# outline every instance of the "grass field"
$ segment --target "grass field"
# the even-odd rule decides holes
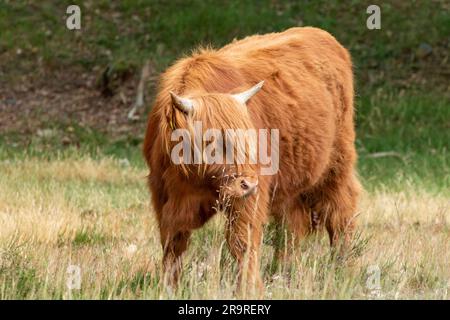
[[[110,143],[83,146],[81,150],[76,148],[57,149],[51,138],[34,140],[25,153],[5,144],[0,153],[0,298],[228,298],[232,298],[235,281],[235,266],[227,251],[223,235],[223,217],[219,216],[195,235],[185,259],[186,266],[182,284],[177,292],[167,292],[159,285],[161,252],[158,232],[149,202],[145,179],[147,173],[136,146]],[[281,299],[326,298],[420,298],[449,299],[450,271],[450,242],[449,161],[446,143],[450,138],[441,119],[448,119],[449,105],[436,101],[426,124],[413,116],[414,112],[425,113],[430,100],[402,99],[402,103],[387,97],[379,107],[361,105],[377,112],[388,112],[394,105],[398,113],[389,117],[402,125],[388,124],[389,130],[381,132],[370,128],[381,128],[386,119],[382,115],[361,117],[359,130],[360,174],[367,191],[362,198],[360,206],[359,238],[355,241],[356,255],[349,264],[339,265],[331,257],[325,235],[307,241],[293,264],[274,273],[269,271],[273,250],[270,244],[270,231],[266,235],[262,266],[267,287],[264,297]],[[67,282],[71,278],[66,269],[71,265],[80,266],[82,283],[81,290],[67,290]],[[366,284],[374,270],[380,271],[380,291],[369,290]],[[370,151],[395,150],[399,157],[370,158]],[[94,136],[92,141],[102,141]]]
[[[0,182],[0,224],[1,228],[0,299],[45,298],[102,298],[232,298],[235,281],[234,263],[227,252],[223,236],[223,220],[220,216],[195,234],[185,260],[186,266],[179,292],[169,293],[159,284],[161,252],[156,224],[148,207],[148,197],[143,183],[145,171],[134,167],[125,167],[119,161],[107,158],[98,161],[86,158],[51,161],[28,159],[0,165],[3,173]],[[401,192],[392,192],[382,188],[364,195],[360,207],[360,238],[357,243],[358,255],[351,264],[342,266],[331,259],[327,240],[321,236],[309,240],[291,265],[274,273],[268,271],[273,252],[269,239],[263,247],[263,268],[267,288],[264,297],[277,299],[368,298],[419,298],[448,299],[450,272],[450,238],[448,196],[435,194],[408,184]],[[82,281],[80,290],[68,290],[67,285],[71,275],[67,273],[69,265],[80,266]],[[375,267],[380,269],[380,282],[379,293],[366,285]]]
[[[43,82],[46,89],[65,90],[41,74],[60,73],[65,67],[77,77],[87,73],[98,79],[105,68],[116,74],[131,73],[135,77],[144,60],[151,58],[158,73],[177,57],[199,43],[219,45],[247,34],[280,30],[295,25],[314,25],[331,31],[354,55],[357,89],[357,147],[359,155],[359,174],[366,191],[360,199],[358,232],[352,258],[344,264],[332,259],[325,234],[306,240],[290,265],[275,271],[269,269],[273,252],[270,229],[266,231],[261,268],[266,286],[264,297],[276,299],[420,299],[450,299],[450,97],[448,88],[449,8],[445,1],[417,1],[412,6],[396,0],[382,6],[382,30],[372,32],[365,29],[365,1],[353,1],[353,6],[322,1],[240,1],[228,6],[221,1],[162,2],[158,1],[84,1],[80,3],[86,19],[81,35],[68,34],[61,22],[67,1],[5,1],[0,4],[0,118],[12,113],[9,92],[15,92],[14,100],[36,88],[18,90],[25,78],[32,85]],[[87,299],[234,298],[236,267],[226,248],[223,235],[224,219],[220,214],[204,228],[196,232],[184,260],[185,269],[178,291],[168,291],[160,283],[161,246],[146,184],[147,171],[140,152],[146,117],[126,125],[129,131],[112,134],[110,128],[90,128],[77,118],[48,117],[58,104],[47,98],[33,111],[17,118],[28,125],[22,131],[0,120],[0,182],[0,299]],[[70,290],[73,266],[81,272],[81,287]],[[424,41],[432,47],[432,53],[424,59],[417,50]],[[124,83],[118,83],[112,99],[119,94]],[[106,98],[98,99],[106,109],[109,105]],[[129,106],[122,106],[119,111],[125,116]]]

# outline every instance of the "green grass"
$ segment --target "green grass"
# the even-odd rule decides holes
[[[142,139],[128,136],[112,139],[105,134],[94,129],[86,127],[81,127],[76,124],[53,123],[48,123],[47,127],[50,131],[50,135],[41,137],[34,133],[30,135],[25,135],[20,132],[9,132],[0,136],[0,160],[18,160],[31,157],[35,157],[50,160],[73,158],[77,158],[84,155],[94,159],[101,159],[105,157],[113,157],[122,161],[124,165],[132,164],[134,166],[144,167],[144,162],[142,156],[141,149]],[[69,135],[72,141],[70,145],[65,145],[62,141],[62,137],[69,127],[73,129]]]
[[[101,245],[106,243],[111,240],[106,238],[105,236],[98,232],[97,232],[90,230],[79,230],[75,235],[75,237],[72,242],[73,246],[94,245]]]
[[[432,191],[448,191],[450,187],[450,162],[449,158],[450,136],[450,102],[434,95],[407,95],[400,97],[394,93],[375,95],[371,98],[364,98],[359,101],[359,108],[357,114],[357,144],[360,157],[359,165],[360,173],[369,189],[385,184],[396,190],[401,189],[405,183],[410,183],[424,187]],[[369,155],[377,152],[395,152],[399,156],[379,158],[370,158]]]
[[[348,3],[323,1],[274,1],[270,0],[220,1],[202,0],[180,1],[75,1],[82,9],[82,30],[74,32],[65,29],[65,9],[74,1],[54,1],[31,2],[20,0],[0,3],[0,54],[4,53],[3,64],[9,74],[24,70],[32,70],[40,57],[48,67],[61,69],[76,66],[89,70],[98,65],[101,72],[108,66],[116,73],[120,74],[127,70],[136,71],[146,59],[151,58],[158,71],[162,71],[175,59],[200,44],[218,46],[250,34],[280,31],[293,26],[315,26],[328,30],[352,52],[357,76],[359,90],[363,92],[386,85],[386,80],[393,81],[407,77],[413,72],[428,70],[429,64],[424,64],[413,56],[421,43],[428,43],[434,50],[434,54],[438,57],[448,51],[448,35],[450,31],[450,16],[444,1],[420,1],[413,3],[398,1],[381,4],[382,30],[367,30],[366,25],[366,9],[368,5],[365,1],[352,1]],[[368,81],[368,74],[376,70],[386,70],[383,77]],[[435,66],[428,72],[435,72],[435,77],[439,76],[438,60],[431,62]],[[15,55],[18,49],[23,50],[20,56]],[[14,65],[10,65],[9,61],[15,61]],[[427,86],[433,88],[433,82]]]

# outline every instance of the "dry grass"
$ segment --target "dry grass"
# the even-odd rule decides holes
[[[223,219],[219,216],[206,227],[196,233],[186,256],[183,279],[178,291],[170,292],[161,287],[159,264],[161,253],[156,224],[148,206],[149,200],[145,183],[145,171],[108,159],[97,161],[87,158],[75,160],[62,160],[49,162],[34,159],[0,162],[0,299],[27,298],[82,298],[147,298],[151,299],[168,298],[232,298],[235,281],[235,266],[226,249],[223,237]],[[266,286],[265,297],[277,299],[407,298],[448,299],[450,282],[450,223],[449,200],[443,195],[431,194],[406,184],[403,192],[395,193],[380,189],[362,197],[360,212],[360,236],[355,242],[354,257],[344,264],[339,263],[331,257],[325,237],[321,235],[306,242],[291,265],[275,272],[269,270],[273,252],[270,242],[270,231],[264,244],[262,265]],[[80,266],[82,278],[80,290],[67,290],[68,265]],[[372,290],[366,286],[369,277],[378,267],[380,271],[380,290]]]

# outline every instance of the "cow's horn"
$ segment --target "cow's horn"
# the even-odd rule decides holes
[[[254,95],[261,89],[264,83],[264,81],[262,81],[260,82],[248,90],[237,94],[233,94],[232,96],[238,101],[243,104],[244,104]]]
[[[181,111],[187,114],[191,113],[193,109],[193,103],[190,99],[181,97],[176,95],[174,92],[170,91],[170,93],[173,105],[179,109]]]

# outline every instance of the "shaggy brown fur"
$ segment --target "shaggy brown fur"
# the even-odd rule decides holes
[[[181,255],[186,248],[192,231],[204,225],[217,212],[217,203],[223,203],[223,186],[234,186],[222,178],[246,176],[258,180],[258,192],[246,197],[227,197],[226,214],[228,218],[226,237],[230,250],[240,265],[240,283],[260,286],[259,255],[263,226],[271,215],[282,226],[286,227],[297,241],[320,226],[327,228],[332,246],[342,239],[348,242],[354,227],[354,215],[360,187],[354,171],[356,159],[353,114],[353,80],[350,54],[331,35],[321,29],[309,28],[291,28],[285,32],[252,36],[232,43],[218,50],[202,49],[178,61],[161,76],[157,97],[149,117],[144,146],[144,154],[150,169],[149,182],[154,208],[156,212],[164,254],[164,264],[170,281],[176,281],[181,267]],[[272,176],[258,176],[258,166],[176,165],[171,162],[170,151],[174,144],[170,139],[173,128],[191,128],[193,120],[201,120],[204,128],[279,129],[280,137],[279,172]],[[229,95],[246,90],[262,80],[266,81],[263,88],[247,102],[247,109]],[[173,106],[169,91],[191,99],[195,105],[195,113],[187,115]]]

